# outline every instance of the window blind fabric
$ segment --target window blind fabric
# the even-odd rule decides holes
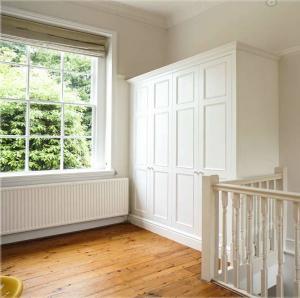
[[[1,34],[2,38],[12,38],[31,43],[35,45],[66,51],[70,51],[87,55],[96,56],[105,56],[107,37],[99,35],[69,29],[28,20],[5,15],[1,15]]]

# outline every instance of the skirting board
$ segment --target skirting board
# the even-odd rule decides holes
[[[195,236],[178,230],[156,222],[131,214],[130,214],[128,218],[128,221],[134,225],[138,226],[167,238],[182,244],[197,250],[200,251],[202,247],[202,243],[200,238]]]
[[[116,224],[128,221],[127,220],[127,216],[117,216],[119,217],[107,218],[91,221],[78,223],[67,225],[54,227],[50,228],[35,230],[24,232],[12,234],[2,235],[1,238],[1,244],[6,244],[23,241],[52,236],[84,230]]]

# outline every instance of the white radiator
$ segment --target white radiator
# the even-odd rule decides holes
[[[2,235],[15,233],[70,224],[101,219],[125,215],[128,215],[128,178],[118,178],[116,179],[107,179],[84,182],[67,183],[55,184],[2,188],[1,193],[1,231]]]

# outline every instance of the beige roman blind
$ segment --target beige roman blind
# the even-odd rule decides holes
[[[1,34],[2,38],[12,38],[32,44],[65,51],[70,51],[93,56],[104,56],[106,51],[107,37],[99,35],[84,32],[46,24],[24,19],[14,17],[5,15],[1,15]]]

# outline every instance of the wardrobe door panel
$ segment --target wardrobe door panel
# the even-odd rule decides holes
[[[178,75],[176,78],[177,90],[176,90],[177,95],[176,102],[178,104],[182,104],[186,103],[193,102],[195,98],[195,90],[194,85],[195,87],[195,73],[193,72],[186,72],[188,73],[183,73]]]
[[[147,196],[148,198],[147,191],[147,170],[145,170],[139,169],[135,171],[135,190],[136,188],[135,197],[135,210],[143,213],[147,212],[147,207],[148,203]]]
[[[154,88],[154,107],[155,109],[166,108],[169,106],[170,84],[170,82],[167,78],[166,80],[162,79],[164,80],[155,83]]]
[[[147,113],[148,105],[149,87],[148,86],[144,86],[137,89],[136,102],[136,111],[135,109],[136,114],[145,114]]]
[[[205,84],[205,99],[215,98],[219,97],[226,96],[226,92],[227,88],[226,83],[227,80],[226,75],[227,63],[222,61],[223,62],[216,62],[215,64],[209,65],[205,68],[204,72]]]
[[[205,149],[204,147],[205,161],[204,168],[214,170],[225,170],[226,166],[226,108],[225,104],[221,103],[222,104],[206,106],[204,112],[205,142]]]
[[[147,165],[147,161],[148,141],[148,121],[147,116],[143,115],[144,116],[137,116],[136,119],[136,165],[139,166],[145,166]]]
[[[158,166],[161,166],[168,167],[169,161],[169,113],[167,112],[162,112],[164,113],[159,113],[155,114],[154,119],[154,164]]]
[[[153,188],[154,192],[153,193],[153,205],[154,203],[153,209],[153,213],[155,217],[165,220],[167,220],[168,214],[168,210],[169,188],[169,173],[165,172],[154,171],[156,172],[154,172],[153,183],[154,183]]]
[[[194,107],[185,109],[179,110],[177,112],[177,133],[176,138],[177,142],[176,146],[177,150],[177,162],[176,166],[178,167],[194,169],[194,145],[195,140],[194,136],[195,134],[194,119]]]
[[[193,223],[194,215],[193,217],[194,205],[194,198],[195,194],[194,189],[194,175],[182,174],[177,174],[176,177],[176,223],[180,225],[185,226],[192,229],[193,227]]]

